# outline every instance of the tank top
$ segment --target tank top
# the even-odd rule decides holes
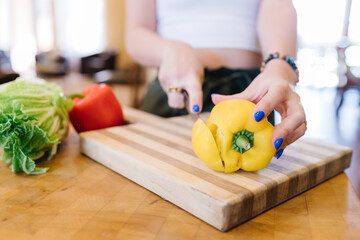
[[[176,40],[185,42],[195,48],[220,48],[243,49],[256,52],[260,52],[260,48],[257,36],[256,24],[259,7],[261,0],[156,0],[157,27],[157,31],[160,36],[166,39]]]

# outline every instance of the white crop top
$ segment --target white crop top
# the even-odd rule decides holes
[[[260,49],[256,31],[256,24],[259,6],[261,0],[156,0],[157,24],[157,31],[160,36],[167,39],[183,41],[195,48],[224,48],[243,49],[258,52],[260,52]]]

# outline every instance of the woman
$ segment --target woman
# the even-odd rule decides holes
[[[280,158],[284,148],[302,136],[306,129],[306,123],[304,110],[300,103],[300,98],[293,88],[298,80],[297,70],[291,58],[283,59],[278,56],[274,58],[274,53],[296,57],[296,12],[290,0],[170,0],[127,0],[126,5],[127,14],[126,21],[126,40],[127,50],[133,59],[144,66],[155,67],[159,68],[158,78],[151,84],[143,102],[142,109],[165,117],[186,114],[184,107],[184,95],[171,90],[181,88],[188,92],[191,113],[197,113],[203,110],[210,111],[213,105],[230,98],[238,98],[250,100],[256,104],[253,114],[256,122],[272,113],[274,109],[278,111],[282,117],[282,121],[276,126],[271,141],[277,152],[275,157]],[[264,70],[260,73],[263,55],[268,60]]]

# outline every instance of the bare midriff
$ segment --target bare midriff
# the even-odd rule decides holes
[[[233,69],[252,69],[261,67],[262,58],[260,54],[252,51],[237,49],[196,49],[196,52],[204,67],[210,69],[217,69],[223,67]]]

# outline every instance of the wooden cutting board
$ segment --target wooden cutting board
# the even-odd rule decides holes
[[[273,158],[271,162],[265,169],[255,172],[246,172],[241,170],[235,173],[227,174],[211,170],[193,153],[191,142],[191,129],[194,121],[188,116],[167,119],[129,108],[124,108],[125,115],[130,123],[123,126],[81,133],[81,151],[89,157],[162,197],[222,231],[226,231],[235,226],[295,196],[340,173],[350,165],[352,150],[346,147],[328,144],[308,139],[301,139],[286,148],[283,155],[280,159]]]

